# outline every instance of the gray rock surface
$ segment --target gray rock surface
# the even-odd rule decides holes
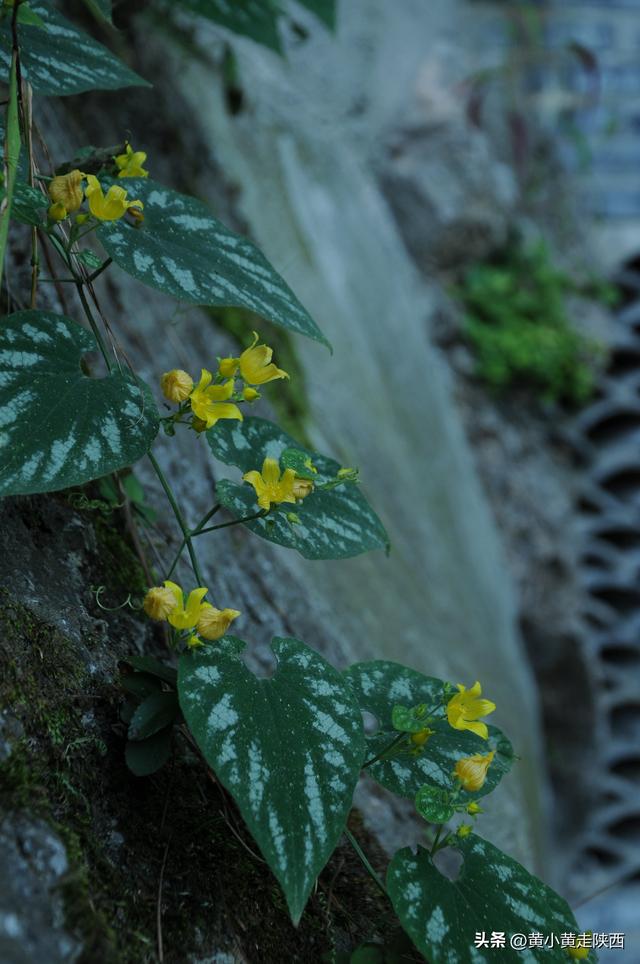
[[[79,956],[82,946],[65,932],[63,899],[59,889],[68,870],[68,863],[64,844],[44,822],[21,813],[11,813],[0,824],[0,960],[5,964],[33,964],[36,960],[53,964],[72,964]]]

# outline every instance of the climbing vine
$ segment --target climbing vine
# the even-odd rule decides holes
[[[515,757],[507,736],[483,720],[497,709],[476,682],[467,689],[385,660],[359,663],[341,672],[297,638],[277,638],[271,644],[278,668],[270,679],[256,678],[241,659],[246,644],[233,633],[243,614],[203,577],[204,538],[227,526],[244,525],[256,536],[298,552],[309,560],[343,559],[390,547],[386,530],[361,491],[358,471],[300,444],[271,422],[247,413],[263,391],[274,392],[294,374],[279,368],[257,331],[236,357],[193,359],[193,369],[158,372],[155,384],[146,385],[119,349],[116,326],[106,319],[94,282],[115,264],[140,282],[192,304],[242,307],[289,331],[329,345],[314,320],[259,250],[218,222],[203,204],[153,180],[138,143],[70,151],[48,175],[41,170],[33,148],[32,98],[147,83],[43,0],[4,2],[0,27],[0,53],[8,89],[4,126],[3,194],[0,209],[0,255],[2,262],[12,220],[30,226],[31,278],[28,305],[3,316],[0,327],[0,495],[11,496],[58,491],[100,479],[100,507],[117,505],[126,492],[140,516],[149,511],[134,475],[118,473],[146,457],[157,475],[183,537],[172,563],[153,572],[143,603],[145,616],[165,626],[167,660],[131,655],[125,677],[126,763],[142,779],[169,760],[176,730],[184,734],[219,783],[232,795],[259,849],[280,884],[293,922],[299,922],[316,879],[344,834],[388,900],[417,949],[435,964],[499,959],[503,962],[595,957],[564,899],[474,831],[486,799],[512,767]],[[390,792],[411,800],[425,822],[423,846],[395,854],[383,881],[347,827],[355,786],[363,770]],[[240,472],[219,482],[210,508],[192,528],[154,453],[159,435],[169,444],[178,431],[204,437],[214,457]],[[270,2],[184,0],[179,6],[277,48],[279,4]],[[39,285],[45,280],[75,288],[82,320],[39,308]],[[305,0],[305,5],[331,28],[335,5],[329,0]],[[455,850],[464,863],[458,876],[445,872],[439,858]],[[173,574],[185,553],[193,571],[188,585],[177,584]],[[89,0],[98,17],[110,18],[110,0]],[[105,371],[83,360],[90,353],[100,353]],[[375,732],[365,733],[363,713],[375,717]],[[42,251],[52,277],[44,279],[40,261]],[[513,935],[530,935],[526,944],[513,945]],[[506,935],[506,947],[495,943],[495,933]]]

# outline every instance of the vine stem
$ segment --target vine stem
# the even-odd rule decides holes
[[[236,519],[230,521],[194,531],[192,535],[200,535],[220,529],[254,520],[263,517],[267,514],[268,510],[263,509],[258,512],[251,515]]]
[[[365,769],[377,762],[381,759],[390,751],[406,738],[408,734],[404,732],[400,732],[386,747],[384,747],[380,752],[370,759],[362,764],[362,768]]]
[[[190,536],[192,537],[200,533],[202,528],[217,512],[221,507],[221,504],[217,504],[202,518],[194,530],[190,530]],[[181,556],[186,543],[185,537],[183,540],[178,550],[166,577],[168,579],[170,578]]]
[[[389,895],[385,886],[382,880],[371,864],[354,836],[346,826],[344,832],[351,845],[367,871],[385,897],[389,900]]]
[[[178,505],[172,490],[161,468],[152,452],[149,450],[148,455],[149,459],[163,488],[182,532],[184,541],[187,547],[191,561],[192,566],[199,586],[205,585],[191,538],[191,533],[187,526],[183,515]]]

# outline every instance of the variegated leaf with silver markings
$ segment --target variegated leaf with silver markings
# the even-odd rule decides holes
[[[151,86],[106,48],[60,15],[51,5],[40,0],[32,0],[29,7],[44,21],[44,28],[25,24],[18,27],[23,75],[37,92],[51,96],[69,95],[97,89],[117,89],[129,86]],[[0,29],[0,65],[7,70],[10,62],[12,43],[10,18],[6,18]]]
[[[128,373],[115,372],[103,378],[87,377],[80,368],[82,355],[98,350],[93,335],[77,323],[60,314],[25,309],[0,320],[0,495],[25,494],[52,491],[87,482],[133,463],[147,452],[158,431],[158,412],[148,387]]]
[[[315,880],[335,847],[344,828],[363,758],[364,740],[361,715],[340,673],[298,639],[273,639],[272,647],[278,666],[272,678],[256,678],[241,659],[245,643],[229,635],[210,648],[185,654],[180,658],[178,688],[182,713],[206,760],[235,799],[249,829],[285,893],[292,919],[297,924]]]
[[[464,839],[456,838],[453,846],[462,855],[463,863],[457,878],[453,880],[441,873],[426,850],[419,847],[415,855],[409,848],[397,851],[387,871],[388,893],[401,924],[416,946],[431,964],[536,964],[540,962],[566,964],[570,959],[566,947],[562,946],[562,935],[578,935],[581,931],[567,902],[541,880],[531,874],[519,863],[483,838],[472,833]],[[597,961],[596,952],[590,950],[587,963]],[[538,934],[538,941],[531,946],[528,935]],[[496,934],[504,937],[504,944],[494,943]],[[515,934],[520,944],[513,946],[511,942]]]
[[[226,0],[179,0],[181,6],[212,21],[217,24],[237,34],[243,35],[276,51],[281,52],[281,45],[277,27],[277,21],[282,11],[275,0],[235,0],[231,3]]]
[[[371,776],[384,787],[401,796],[413,799],[420,788],[426,785],[441,788],[454,787],[452,775],[456,762],[462,758],[495,750],[495,756],[488,770],[486,781],[479,791],[471,792],[460,790],[459,801],[469,802],[492,792],[512,766],[514,758],[513,748],[504,733],[494,726],[488,726],[489,735],[487,741],[467,730],[453,729],[445,718],[427,725],[434,731],[419,753],[413,753],[408,738],[406,746],[387,758],[372,764],[368,769]],[[372,714],[377,720],[378,730],[367,738],[369,759],[374,758],[399,735],[391,724],[394,704],[409,708],[424,704],[427,710],[444,706],[443,682],[391,661],[376,660],[354,664],[346,671],[345,676],[361,709]]]
[[[144,203],[144,224],[135,228],[121,221],[102,224],[97,233],[103,245],[116,264],[142,282],[184,301],[201,305],[244,307],[289,330],[329,345],[316,324],[281,277],[252,243],[232,232],[219,222],[201,202],[146,179],[127,179],[129,196]]]
[[[283,503],[267,516],[245,523],[250,530],[269,541],[297,550],[306,558],[315,560],[348,558],[375,549],[389,549],[389,540],[384,527],[356,484],[349,483],[325,490],[318,487],[333,479],[340,468],[340,464],[303,447],[270,421],[255,417],[246,417],[243,422],[220,421],[206,433],[213,454],[223,462],[236,466],[244,472],[256,469],[260,472],[265,456],[279,460],[287,450],[295,449],[310,457],[318,473],[313,476],[317,486],[312,493],[297,504]],[[259,511],[254,490],[250,485],[223,480],[218,483],[216,490],[219,501],[237,518],[245,518]],[[290,520],[291,512],[297,521]]]

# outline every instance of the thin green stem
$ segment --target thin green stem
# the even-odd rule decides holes
[[[267,514],[268,510],[263,509],[258,512],[251,515],[202,529],[193,532],[192,535],[200,535],[230,526],[236,525],[257,519],[262,518]]]
[[[88,277],[87,281],[90,283],[94,281],[100,274],[110,266],[112,262],[112,258],[110,256],[105,262]]]
[[[382,750],[368,761],[364,762],[362,768],[365,769],[377,762],[393,749],[407,737],[408,733],[401,732]]]
[[[438,846],[437,846],[444,828],[444,824],[441,824],[438,828],[430,852],[431,857],[437,852]]]
[[[192,541],[190,531],[187,526],[183,515],[178,505],[172,490],[161,468],[151,450],[148,456],[163,488],[182,532],[184,541],[187,547],[191,561],[192,567],[196,577],[199,586],[204,586],[204,582]]]
[[[198,534],[201,529],[217,512],[221,508],[221,504],[216,504],[203,518],[193,530],[190,530],[190,536],[192,537]],[[167,574],[166,578],[169,579],[178,563],[186,544],[184,537],[171,566]]]
[[[371,864],[361,848],[358,842],[349,829],[345,827],[345,834],[351,845],[363,864],[365,868],[385,897],[390,899],[384,883]]]
[[[84,291],[84,280],[78,276],[76,279],[76,288],[95,337],[105,361],[108,371],[112,371],[113,366],[108,355],[107,349],[98,325],[93,316]],[[70,268],[75,275],[73,268],[70,264]]]

